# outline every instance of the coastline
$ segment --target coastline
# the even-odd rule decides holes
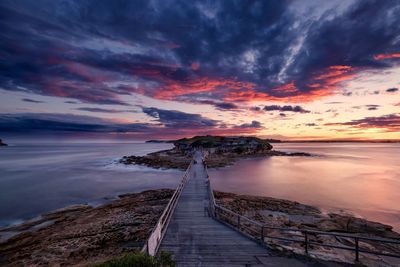
[[[185,170],[190,163],[192,156],[189,154],[183,153],[175,149],[165,150],[155,152],[142,156],[124,156],[118,162],[127,165],[138,165],[145,166],[157,169],[174,169]],[[311,157],[316,155],[304,152],[286,152],[274,150],[269,150],[265,151],[252,151],[245,153],[238,153],[231,151],[223,153],[210,153],[205,160],[208,167],[211,168],[216,168],[230,166],[243,159],[278,156],[297,157]]]
[[[76,205],[67,207],[42,215],[39,220],[25,222],[19,225],[1,229],[0,235],[15,233],[7,241],[0,243],[0,252],[3,256],[0,260],[2,266],[53,264],[64,264],[85,266],[105,261],[128,252],[140,250],[169,200],[173,192],[170,188],[144,191],[140,193],[124,194],[106,204],[95,207],[87,205]],[[245,195],[215,191],[215,195],[217,203],[254,220],[276,227],[280,227],[340,232],[350,232],[364,235],[370,237],[382,237],[400,240],[400,234],[393,231],[391,226],[343,214],[323,214],[319,208],[293,201],[268,197]],[[314,252],[322,255],[325,260],[339,260],[350,263],[353,258],[353,253],[339,253],[333,250],[319,250],[314,247]],[[300,246],[290,247],[278,242],[272,242],[273,247],[278,250],[295,253],[301,250]],[[318,242],[333,240],[319,239]]]
[[[172,189],[160,189],[158,190],[149,190],[138,193],[120,195],[119,198],[106,204],[95,207],[87,205],[74,205],[45,214],[36,220],[27,221],[19,225],[1,229],[0,236],[10,235],[7,241],[0,243],[0,266],[54,265],[62,264],[85,266],[105,261],[127,252],[140,250],[169,200],[173,193]]]
[[[270,247],[286,253],[304,254],[304,247],[302,242],[294,243],[288,243],[281,239],[274,239],[277,238],[297,239],[302,236],[296,230],[301,230],[318,231],[330,233],[354,234],[368,238],[371,238],[400,241],[400,233],[394,231],[392,226],[378,222],[371,221],[348,214],[329,213],[325,214],[317,207],[293,201],[262,196],[246,195],[214,191],[215,199],[217,204],[263,225],[267,226],[265,230],[266,238]],[[328,244],[333,246],[344,247],[354,246],[354,241],[352,238],[336,237],[328,235],[308,234],[309,241],[315,244],[309,247],[309,256],[328,261],[336,261],[353,264],[354,262],[354,251],[338,249],[333,247],[328,248],[317,245],[319,244]],[[379,242],[364,240],[359,242],[362,250],[369,251],[388,252],[400,255],[400,246],[393,244],[383,244]],[[398,266],[400,260],[394,258],[386,257],[363,253],[361,256],[365,266]],[[243,227],[248,230],[247,234],[252,236],[254,232],[250,229]],[[235,223],[237,220],[236,216],[228,218]],[[280,231],[279,228],[288,229],[292,229],[289,231]],[[257,239],[258,235],[253,237]]]

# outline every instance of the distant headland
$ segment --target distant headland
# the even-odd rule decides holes
[[[268,139],[262,139],[257,137],[245,136],[214,136],[208,135],[206,136],[197,136],[190,138],[184,138],[176,140],[161,141],[159,140],[150,140],[149,143],[158,143],[162,142],[173,143],[174,147],[172,149],[160,151],[148,154],[144,156],[124,156],[119,162],[126,164],[137,164],[155,168],[173,168],[185,170],[192,159],[192,153],[197,149],[203,149],[208,155],[206,160],[207,166],[211,168],[218,167],[223,167],[232,164],[238,160],[243,158],[277,156],[313,156],[309,153],[297,152],[291,153],[273,150],[273,146],[269,144],[280,140]]]
[[[270,143],[400,143],[400,139],[292,139],[287,140],[273,139],[268,138],[266,139],[261,139]],[[147,140],[146,143],[173,143],[177,141],[178,140],[169,140],[153,139],[151,140]],[[195,138],[197,137],[192,137]],[[231,137],[226,137],[229,138]],[[187,138],[182,138],[185,139]]]
[[[2,141],[2,139],[0,139],[0,146],[9,146],[7,144]]]

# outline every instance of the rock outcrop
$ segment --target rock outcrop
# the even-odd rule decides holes
[[[7,146],[7,144],[5,142],[4,144],[1,138],[0,141],[0,146]]]
[[[391,226],[376,222],[369,221],[365,219],[356,217],[346,214],[322,214],[318,208],[292,201],[265,197],[243,195],[239,195],[231,193],[215,192],[216,200],[218,204],[244,216],[268,226],[282,228],[289,228],[293,231],[282,231],[275,229],[265,229],[265,235],[281,238],[296,239],[301,238],[300,232],[294,230],[299,229],[303,229],[330,232],[353,234],[361,236],[377,238],[388,238],[400,241],[400,234],[394,231]],[[309,249],[310,254],[314,255],[320,259],[354,263],[354,252],[350,251],[324,247],[316,245],[311,245]],[[315,244],[327,244],[337,246],[355,246],[353,238],[337,237],[327,235],[309,234],[309,240]],[[366,250],[396,254],[400,254],[400,246],[395,244],[382,243],[365,240],[360,240],[360,248]],[[394,258],[382,257],[374,255],[361,253],[363,265],[369,266],[398,266]],[[276,239],[266,238],[271,246],[283,250],[303,254],[304,250],[303,243],[290,243]],[[236,222],[237,218],[232,218],[232,221]],[[253,234],[250,230],[249,234]]]
[[[186,170],[189,165],[191,160],[191,156],[185,154],[175,150],[176,149],[167,150],[151,153],[144,156],[124,156],[120,161],[120,163],[127,164],[136,164],[154,168],[171,169],[175,169]]]
[[[173,190],[165,189],[145,191],[141,193],[127,194],[112,202],[95,208],[87,205],[74,206],[44,215],[39,219],[18,226],[0,230],[0,237],[12,233],[13,237],[0,244],[0,266],[69,266],[73,265],[86,266],[98,262],[104,261],[127,252],[140,249],[143,245],[173,193]]]
[[[163,168],[168,169],[172,168],[185,170],[191,161],[193,151],[199,148],[204,149],[208,155],[206,161],[208,168],[222,167],[234,164],[238,160],[245,158],[279,156],[313,156],[310,154],[301,152],[297,153],[284,152],[280,151],[272,150],[273,147],[266,140],[255,137],[232,137],[210,136],[198,136],[191,138],[185,138],[174,141],[174,148],[169,150],[159,151],[143,156],[124,156],[119,163],[128,164],[137,164],[155,168]]]

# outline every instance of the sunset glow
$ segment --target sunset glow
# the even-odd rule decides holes
[[[301,5],[284,1],[228,5],[223,3],[181,2],[171,9],[161,1],[121,7],[119,3],[102,3],[70,1],[68,5],[36,5],[30,2],[3,1],[0,5],[2,15],[0,101],[0,131],[2,136],[17,136],[27,134],[34,136],[101,136],[138,139],[157,138],[164,139],[202,134],[240,135],[245,134],[284,139],[400,139],[399,119],[400,113],[400,50],[399,35],[400,16],[395,16],[399,11],[399,3],[391,1],[366,3],[370,1],[324,2],[317,6],[308,1]],[[239,14],[246,14],[236,28],[232,22]],[[291,106],[281,109],[270,110],[268,106]],[[109,23],[120,18],[126,19],[126,23]],[[157,113],[145,112],[153,108]],[[151,14],[143,19],[140,14]]]

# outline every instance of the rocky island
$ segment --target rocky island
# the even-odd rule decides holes
[[[222,167],[233,164],[238,160],[245,158],[258,157],[281,156],[313,156],[308,153],[298,152],[292,153],[273,150],[273,146],[266,140],[255,137],[242,136],[236,137],[214,136],[197,136],[190,138],[185,138],[174,141],[167,141],[173,143],[174,147],[170,150],[166,150],[150,153],[144,156],[124,156],[119,163],[128,164],[137,164],[155,168],[163,168],[168,169],[172,168],[185,170],[189,164],[192,158],[192,153],[197,149],[202,149],[207,155],[206,163],[209,168]]]
[[[5,143],[3,143],[2,139],[0,139],[0,146],[9,146]]]

